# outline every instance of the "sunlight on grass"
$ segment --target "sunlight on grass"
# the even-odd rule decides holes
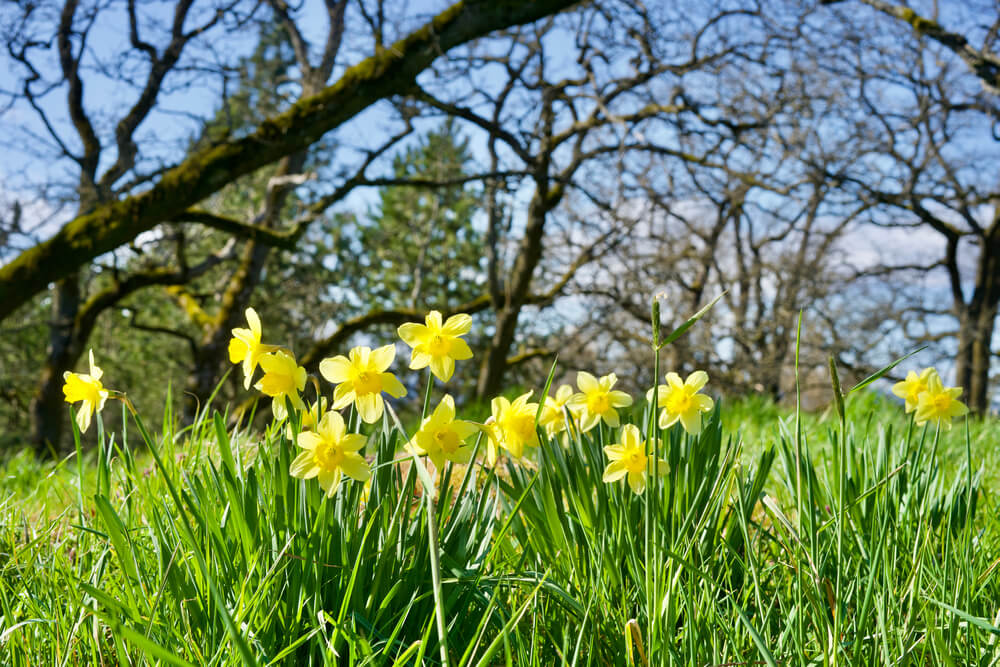
[[[685,381],[672,373],[642,401],[612,390],[616,378],[580,374],[580,394],[551,387],[552,373],[538,395],[495,400],[492,417],[481,424],[462,419],[452,398],[434,387],[468,356],[459,344],[466,322],[436,319],[402,330],[413,342],[412,366],[427,369],[421,419],[406,430],[383,395],[402,394],[389,368],[394,348],[358,348],[325,364],[323,376],[338,383],[331,405],[346,412],[307,411],[309,396],[291,352],[261,344],[261,324],[251,316],[232,361],[243,364],[248,387],[258,364],[264,376],[256,385],[288,412],[261,431],[206,410],[189,429],[152,436],[133,412],[121,433],[105,433],[98,413],[95,450],[68,458],[48,465],[20,453],[0,466],[0,650],[16,664],[510,664],[994,664],[1000,656],[1000,526],[993,493],[997,486],[996,423],[963,419],[947,432],[933,418],[920,427],[898,402],[868,391],[848,395],[843,413],[797,414],[760,399],[711,400],[709,376],[693,374]],[[651,377],[660,378],[657,331]]]

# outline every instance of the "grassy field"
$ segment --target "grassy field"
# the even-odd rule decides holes
[[[363,429],[373,470],[370,485],[347,481],[327,499],[316,482],[288,475],[297,450],[285,424],[262,433],[228,428],[222,415],[208,416],[188,430],[152,435],[132,416],[122,434],[86,433],[94,453],[44,464],[23,453],[3,461],[0,476],[0,663],[20,665],[201,664],[697,665],[806,664],[994,665],[1000,663],[1000,530],[997,422],[963,421],[948,433],[914,426],[899,402],[862,391],[847,400],[845,424],[834,414],[796,415],[757,398],[717,404],[697,437],[675,426],[664,431],[655,452],[669,463],[668,472],[637,496],[624,481],[604,483],[605,445],[620,441],[620,431],[602,424],[587,433],[546,439],[521,460],[502,457],[497,465],[446,466],[439,476],[399,448],[410,436],[390,417]],[[639,399],[624,420],[651,431],[648,409]],[[474,441],[481,460],[486,438]]]

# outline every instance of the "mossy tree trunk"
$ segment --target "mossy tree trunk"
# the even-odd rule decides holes
[[[63,432],[67,413],[62,390],[64,372],[74,367],[81,354],[81,333],[76,324],[81,302],[80,275],[74,273],[56,283],[53,290],[52,319],[49,325],[49,342],[45,364],[40,375],[37,389],[30,406],[32,430],[31,440],[38,453],[59,452],[63,442]]]
[[[993,355],[992,343],[1000,298],[1000,244],[996,238],[1000,232],[1000,226],[992,229],[981,245],[973,290],[968,300],[956,304],[958,311],[958,342],[956,360],[956,384],[965,389],[965,398],[971,411],[978,414],[986,414],[990,407],[990,372]]]
[[[562,198],[563,189],[561,185],[549,190],[547,177],[538,176],[536,182],[536,189],[529,207],[528,223],[518,247],[517,255],[500,302],[494,304],[496,315],[496,327],[481,365],[477,386],[477,395],[481,398],[489,398],[499,393],[508,364],[508,359],[514,342],[519,316],[529,297],[532,280],[543,253],[544,228],[547,216]]]

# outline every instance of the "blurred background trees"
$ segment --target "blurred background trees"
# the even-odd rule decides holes
[[[190,420],[210,399],[239,406],[248,398],[229,370],[225,344],[251,303],[262,315],[267,340],[289,346],[308,369],[358,342],[386,341],[398,325],[434,309],[474,315],[476,363],[460,369],[451,389],[460,400],[487,399],[512,382],[536,386],[558,352],[561,378],[580,368],[617,373],[632,392],[648,386],[649,301],[660,294],[665,328],[678,323],[723,291],[711,314],[667,351],[667,365],[681,372],[705,367],[724,392],[758,392],[780,400],[789,392],[798,312],[803,311],[802,364],[820,399],[827,355],[858,378],[923,343],[931,346],[913,364],[940,363],[978,412],[989,411],[1000,282],[998,9],[991,3],[852,0],[713,1],[469,2],[460,8],[379,0],[110,2],[9,2],[0,12],[6,50],[0,102],[8,160],[0,193],[0,423],[6,443],[56,451],[68,444],[60,378],[93,347],[109,374],[150,416],[160,414],[169,383],[180,420]]]

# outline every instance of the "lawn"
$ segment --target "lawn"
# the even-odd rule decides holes
[[[123,434],[85,433],[95,452],[45,464],[24,453],[4,461],[0,485],[0,648],[13,664],[423,664],[872,664],[996,664],[1000,602],[995,421],[970,421],[946,432],[915,427],[897,400],[860,392],[846,402],[846,435],[835,414],[803,414],[797,439],[794,413],[753,397],[715,406],[696,437],[676,425],[664,431],[659,451],[668,471],[639,496],[624,482],[601,481],[608,460],[602,447],[621,440],[622,430],[606,426],[546,436],[521,459],[502,455],[496,466],[447,464],[433,480],[400,446],[408,439],[391,417],[361,427],[373,471],[369,485],[347,481],[328,499],[316,481],[291,477],[296,419],[260,432],[227,428],[223,415],[207,416],[192,428],[151,435],[133,418]],[[623,421],[649,426],[648,409],[639,400]],[[488,438],[479,436],[473,445],[482,460]]]

